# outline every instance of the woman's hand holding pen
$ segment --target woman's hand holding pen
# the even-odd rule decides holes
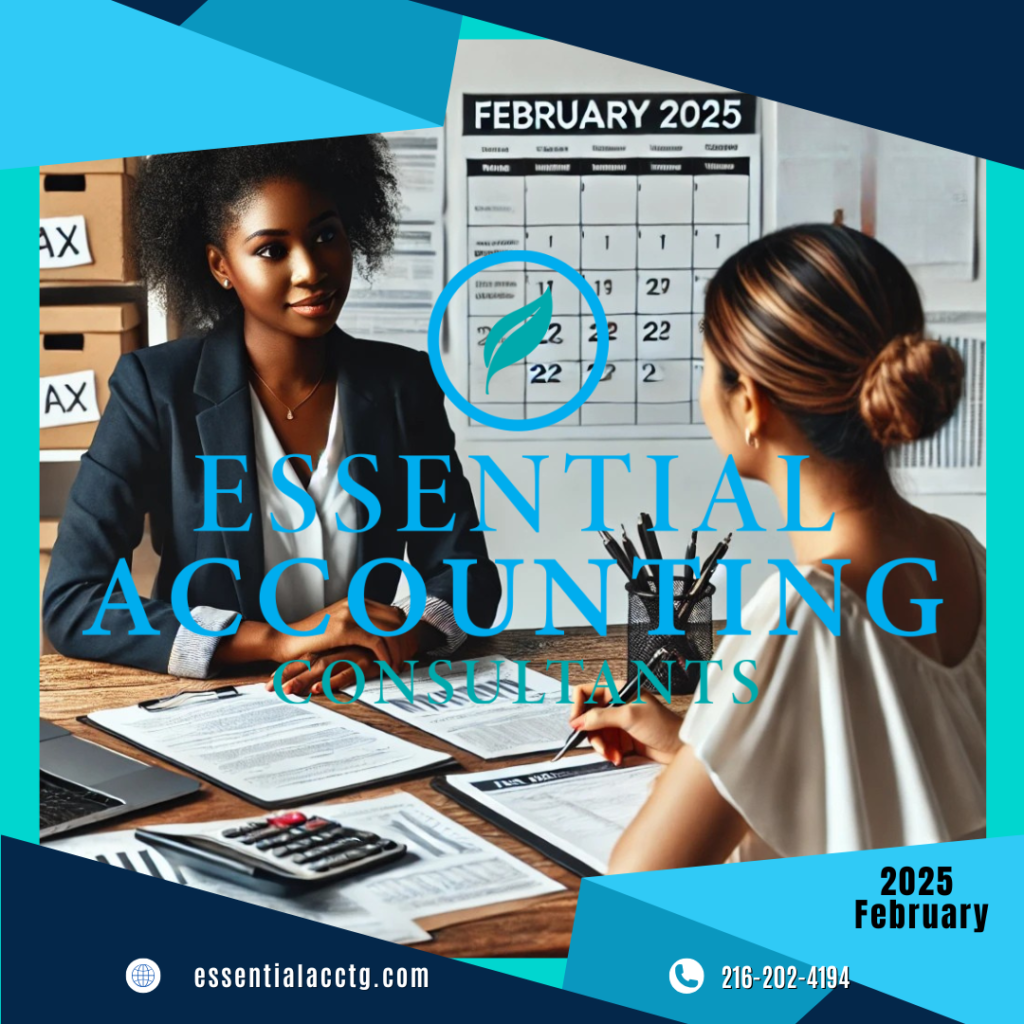
[[[595,751],[614,764],[619,765],[627,754],[634,753],[648,757],[660,763],[669,763],[682,744],[679,738],[680,718],[656,698],[648,694],[641,703],[610,704],[611,698],[607,690],[602,689],[592,705],[585,702],[594,690],[594,685],[588,683],[577,686],[573,692],[573,708],[569,724],[571,728],[586,732]]]
[[[296,630],[308,631],[318,626],[325,616],[329,617],[325,632],[313,637],[294,637],[279,633],[279,648],[273,660],[280,662],[291,661],[282,672],[283,690],[287,693],[303,696],[310,692],[321,694],[323,689],[320,681],[329,664],[340,659],[352,661],[366,673],[371,671],[378,660],[401,672],[407,659],[414,657],[420,646],[420,625],[399,636],[381,637],[367,631],[356,622],[347,602],[347,598],[290,625]],[[405,612],[397,607],[366,600],[367,617],[380,629],[392,631],[400,627],[406,618]],[[355,672],[350,665],[339,665],[332,673],[332,689],[337,690],[355,682]],[[268,690],[273,688],[272,679],[267,685]],[[308,669],[301,661],[311,662]]]

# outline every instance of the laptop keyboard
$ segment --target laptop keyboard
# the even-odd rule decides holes
[[[111,808],[123,805],[123,801],[114,799],[106,795],[55,777],[40,771],[40,828],[45,829],[96,813]]]

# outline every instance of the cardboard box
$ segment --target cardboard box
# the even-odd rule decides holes
[[[139,310],[133,303],[87,306],[44,306],[40,308],[40,378],[49,382],[41,385],[41,418],[45,409],[59,419],[64,410],[80,406],[92,416],[103,411],[109,397],[108,381],[120,355],[140,347]],[[41,428],[40,446],[44,449],[87,448],[93,439],[97,418],[88,421]],[[60,376],[70,374],[87,374],[88,370],[94,374],[93,390],[75,395],[85,377],[71,379],[72,387]]]
[[[47,552],[52,551],[57,535],[60,520],[57,518],[51,518],[41,517],[40,522],[40,552]]]
[[[50,565],[52,548],[56,538],[59,520],[51,518],[40,518],[40,645],[40,653],[44,655],[57,653],[49,641],[42,627],[42,599],[46,578]]]
[[[50,164],[40,166],[40,174],[125,174],[134,175],[137,170],[139,158],[135,157],[129,157],[61,164]]]
[[[48,281],[130,282],[136,277],[127,252],[128,209],[129,192],[133,179],[124,173],[74,173],[46,174],[40,173],[40,280]]]
[[[142,542],[132,555],[132,577],[140,596],[151,596],[159,566],[160,560],[153,548],[148,516]],[[40,633],[41,655],[57,653],[46,635],[42,625],[42,598],[51,561],[53,545],[55,541],[60,520],[56,518],[40,518]]]

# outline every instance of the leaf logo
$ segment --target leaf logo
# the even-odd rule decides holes
[[[542,343],[552,318],[552,297],[550,288],[544,291],[539,298],[503,317],[492,327],[485,342],[483,352],[484,362],[488,369],[484,392],[489,395],[489,384],[492,377],[500,370],[514,364],[528,355]],[[519,324],[523,324],[517,330],[511,330]]]

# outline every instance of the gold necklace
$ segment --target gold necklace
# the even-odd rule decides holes
[[[327,364],[325,360],[325,364],[319,379],[308,394],[294,407],[289,407],[261,376],[258,373],[254,367],[250,365],[250,370],[278,402],[286,408],[287,412],[286,418],[290,420],[294,419],[294,412],[309,400],[317,390],[325,377],[327,369]]]

